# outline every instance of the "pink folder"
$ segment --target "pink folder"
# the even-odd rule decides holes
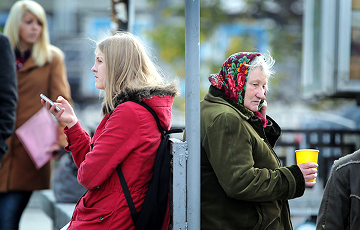
[[[16,134],[29,154],[31,158],[37,169],[39,169],[45,165],[52,157],[52,153],[48,152],[53,145],[57,143],[58,140],[57,125],[54,119],[47,109],[42,108],[27,121],[15,131]]]

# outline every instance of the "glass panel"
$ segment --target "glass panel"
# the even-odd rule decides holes
[[[353,80],[359,80],[360,78],[360,0],[352,0],[352,7],[351,28],[351,47],[350,68],[350,79]]]

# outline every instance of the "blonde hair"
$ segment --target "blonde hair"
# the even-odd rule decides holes
[[[38,40],[33,44],[32,49],[32,56],[38,66],[43,66],[47,61],[51,62],[55,53],[62,58],[60,59],[64,59],[64,55],[62,51],[56,47],[50,44],[49,34],[47,24],[46,14],[42,6],[37,3],[37,2],[29,0],[23,0],[21,1],[17,1],[12,7],[9,13],[9,15],[4,28],[4,34],[8,36],[12,45],[13,49],[19,48],[19,33],[22,22],[23,16],[28,12],[33,13],[42,24],[42,31]]]
[[[146,52],[144,47],[138,38],[129,32],[118,32],[116,34],[106,38],[97,44],[97,50],[101,52],[104,55],[106,67],[105,93],[104,97],[103,106],[110,111],[114,109],[114,105],[113,98],[124,90],[138,89],[146,87],[163,86],[169,85],[161,75],[158,68],[150,59]]]

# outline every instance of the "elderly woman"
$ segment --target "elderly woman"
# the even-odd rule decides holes
[[[282,167],[279,159],[273,149],[282,131],[276,122],[266,115],[267,104],[265,100],[268,80],[272,73],[271,68],[275,62],[270,56],[267,61],[261,53],[240,53],[232,54],[222,66],[218,74],[209,75],[211,86],[201,105],[201,229],[237,229],[273,229],[279,230],[292,228],[287,200],[302,196],[306,186],[312,186],[317,182],[305,182],[317,177],[316,163],[307,163]]]

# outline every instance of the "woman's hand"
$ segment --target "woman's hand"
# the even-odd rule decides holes
[[[311,187],[315,185],[316,183],[316,181],[308,181],[317,178],[317,170],[318,164],[310,162],[307,163],[299,164],[298,166],[300,169],[304,177],[305,182],[305,186],[307,187]]]
[[[57,120],[66,123],[67,127],[70,128],[75,125],[78,121],[78,120],[73,109],[67,100],[66,100],[61,96],[59,96],[56,101],[51,107],[50,102],[46,102],[45,100],[41,99],[41,103],[45,106],[44,107],[48,109],[50,113],[52,113]],[[56,105],[58,105],[61,109],[60,111],[56,111]]]

